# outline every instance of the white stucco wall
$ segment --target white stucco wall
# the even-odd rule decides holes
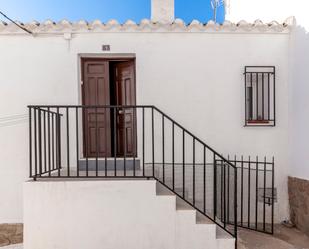
[[[281,33],[238,33],[234,32],[218,33],[201,33],[179,32],[168,33],[154,32],[120,33],[107,32],[103,33],[76,34],[71,41],[67,41],[61,36],[44,35],[35,38],[30,36],[0,36],[0,86],[0,116],[10,116],[14,114],[27,114],[27,104],[78,104],[80,97],[78,55],[82,53],[104,54],[101,50],[102,44],[111,44],[111,53],[136,53],[137,104],[154,104],[164,111],[222,154],[275,156],[276,164],[276,186],[278,187],[280,203],[275,211],[278,221],[288,217],[287,193],[286,180],[288,172],[288,110],[289,34]],[[22,183],[28,176],[28,159],[27,120],[11,126],[0,127],[0,146],[1,150],[0,165],[0,181],[3,187],[0,188],[0,223],[22,221],[21,195]],[[243,73],[245,65],[275,65],[277,72],[277,127],[244,128],[244,86]]]
[[[235,247],[235,242],[233,238],[216,231],[216,225],[211,223],[197,224],[197,215],[195,210],[182,210],[176,209],[176,197],[172,195],[156,195],[156,180],[128,180],[84,181],[47,181],[35,182],[31,181],[24,184],[24,249],[52,249],[56,248],[95,249],[99,248],[114,249],[142,249],[146,248],[153,249],[203,249],[207,243],[208,249],[231,249]]]
[[[308,82],[309,78],[308,69],[309,40],[308,36],[309,26],[309,20],[307,8],[308,4],[308,0],[296,0],[290,1],[274,0],[270,1],[266,0],[254,0],[250,1],[244,0],[229,0],[230,6],[226,19],[233,21],[237,21],[243,19],[250,21],[257,19],[261,19],[265,21],[271,21],[273,20],[282,21],[288,16],[295,16],[297,23],[291,35],[290,48],[290,87],[289,91],[290,115],[290,127],[289,131],[290,143],[289,149],[290,159],[290,175],[305,179],[309,179],[309,166],[308,168],[309,156],[307,150],[309,146],[308,137],[308,126],[309,120],[306,111],[309,105],[308,98]]]
[[[112,181],[88,181],[28,182],[24,184],[24,249],[80,248],[87,248],[107,248],[111,249],[122,248],[167,248],[175,248],[176,198],[171,196],[165,196],[161,198],[156,196],[156,181]],[[82,241],[76,238],[83,238]],[[44,222],[41,217],[45,217]]]
[[[309,74],[308,70],[309,60],[309,35],[305,28],[297,25],[291,35],[291,69],[290,100],[290,117],[291,121],[289,150],[290,154],[290,175],[296,177],[309,180],[309,156],[308,152],[309,144],[309,135],[308,131],[309,123],[309,117],[308,113],[309,103],[308,95],[309,91]]]

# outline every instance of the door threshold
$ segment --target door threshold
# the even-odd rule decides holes
[[[116,165],[115,162],[115,158],[104,158],[98,158],[98,160],[95,159],[97,158],[88,158],[88,160],[85,159],[87,158],[81,158],[83,159],[79,159],[79,170],[82,171],[86,171],[88,168],[88,171],[93,171],[100,170],[98,171],[105,170],[116,170],[125,170],[123,169],[130,170],[139,170],[140,168],[140,159],[138,158],[127,158],[124,161],[124,158],[116,158]]]
[[[114,161],[115,159],[118,160],[124,160],[124,157],[107,157],[106,160],[109,161]],[[96,158],[94,157],[89,158],[89,157],[87,158],[83,157],[84,158],[80,158],[79,161],[86,161],[88,159],[88,161],[96,161]],[[135,158],[136,161],[141,160],[137,157],[126,157],[126,159],[125,157],[126,161],[132,160],[133,162]],[[98,157],[98,161],[105,161],[105,157]]]

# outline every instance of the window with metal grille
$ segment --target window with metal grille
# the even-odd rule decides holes
[[[245,79],[245,126],[275,126],[276,122],[275,117],[275,66],[245,66],[245,73],[244,71]]]

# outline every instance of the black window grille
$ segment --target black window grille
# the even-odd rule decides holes
[[[245,66],[245,73],[244,71],[245,79],[245,126],[276,126],[275,113],[275,66]]]

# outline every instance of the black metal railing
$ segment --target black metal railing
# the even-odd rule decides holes
[[[269,160],[265,157],[260,160],[258,157],[253,158],[249,156],[245,160],[243,156],[239,157],[235,156],[231,159],[227,156],[231,163],[237,167],[238,180],[237,185],[237,200],[238,214],[237,225],[240,227],[262,232],[266,233],[273,234],[274,230],[274,206],[277,199],[277,191],[274,184],[274,158]],[[226,170],[221,160],[217,160],[217,171],[216,175],[217,181],[217,198],[221,204],[218,205],[226,205],[227,215],[224,215],[221,211],[220,215],[221,219],[226,219],[228,224],[234,224],[234,220],[229,219],[229,215],[233,209],[233,205],[231,210],[230,200],[225,196],[225,192],[229,192],[230,185],[229,181],[230,177],[228,169]],[[228,177],[226,180],[226,174]],[[225,210],[222,207],[221,210]]]
[[[34,108],[29,108],[29,147],[30,151],[29,155],[30,165],[30,177],[36,177],[36,175],[46,175],[51,176],[51,172],[62,169],[61,168],[61,118],[63,115],[59,113],[59,109],[57,112],[50,111],[49,107],[46,109]]]
[[[29,121],[30,177],[35,180],[43,178],[104,178],[108,177],[133,178],[154,178],[202,214],[206,216],[230,234],[236,237],[237,229],[237,220],[237,176],[239,171],[233,164],[170,117],[154,106],[82,106],[78,105],[50,106],[37,106],[31,105],[29,109]],[[225,173],[220,182],[229,188],[224,188],[224,203],[230,202],[226,205],[222,205],[222,198],[219,201],[219,170]]]

